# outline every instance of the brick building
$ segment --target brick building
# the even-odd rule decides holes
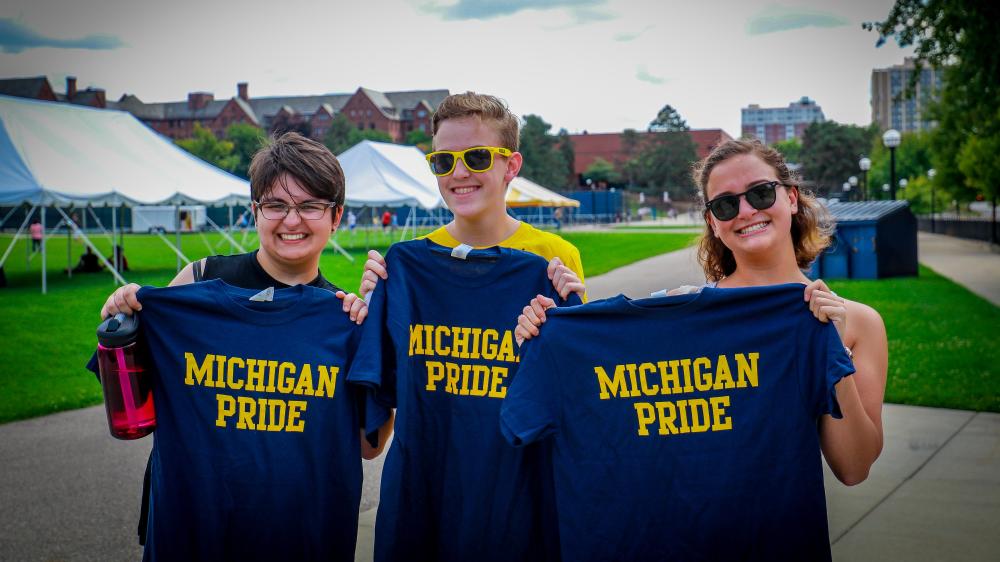
[[[99,108],[105,108],[110,107],[106,100],[105,90],[96,88],[88,88],[84,90],[77,89],[77,79],[73,77],[66,77],[66,94],[56,94],[46,76],[37,77],[0,79],[0,95],[5,95],[45,101],[63,102]]]
[[[766,144],[772,144],[776,142],[794,138],[801,140],[805,130],[812,122],[824,122],[825,118],[821,108],[810,98],[803,96],[799,101],[790,103],[787,107],[767,108],[761,108],[758,104],[753,104],[741,110],[742,118],[741,127],[743,136],[758,138]]]
[[[133,95],[124,95],[116,104],[117,108],[131,113],[155,130],[173,139],[191,137],[196,122],[213,131],[218,138],[224,135],[226,128],[235,123],[247,123],[271,132],[277,125],[308,130],[311,137],[320,140],[325,136],[335,115],[342,112],[358,128],[385,131],[396,142],[402,141],[411,130],[425,130],[430,135],[430,120],[432,112],[448,94],[448,90],[381,92],[361,87],[352,94],[334,94],[251,98],[248,94],[248,83],[238,83],[237,95],[228,99],[216,100],[211,92],[190,92],[185,102],[145,103]]]
[[[619,169],[629,158],[623,140],[623,133],[590,133],[586,133],[569,135],[574,147],[574,171],[579,177],[598,157],[612,163]],[[721,129],[702,129],[687,131],[696,146],[698,158],[704,158],[715,146],[733,138]],[[651,135],[660,135],[683,134],[670,132],[657,133],[645,132],[638,132],[640,144]]]

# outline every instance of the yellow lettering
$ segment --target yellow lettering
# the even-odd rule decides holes
[[[227,386],[231,389],[238,390],[242,388],[245,383],[241,380],[238,381],[234,380],[234,371],[237,365],[242,369],[245,367],[245,363],[241,358],[231,357],[226,362],[226,370]]]
[[[674,424],[676,416],[676,410],[674,404],[668,401],[656,402],[656,406],[659,419],[659,427],[658,434],[663,435],[676,434],[680,432]]]
[[[239,429],[246,429],[255,430],[255,425],[252,419],[256,413],[256,403],[253,398],[243,396],[239,396],[237,399],[239,409],[237,427]]]
[[[489,397],[498,398],[504,398],[506,394],[506,387],[501,385],[508,374],[508,368],[495,366],[492,369],[492,378],[488,395]]]
[[[409,356],[419,355],[423,355],[424,351],[422,339],[423,335],[423,325],[418,324],[409,326]]]
[[[280,431],[284,428],[286,413],[286,404],[284,400],[278,400],[274,399],[269,401],[269,415],[270,421],[267,426],[267,431],[272,432]]]
[[[659,391],[658,385],[649,386],[648,384],[647,375],[656,371],[657,366],[651,363],[641,363],[638,368],[638,373],[641,385],[642,393],[648,396],[656,395]]]
[[[455,328],[452,332],[452,357],[461,358],[465,358],[466,359],[470,357],[469,348],[469,343],[471,328]]]
[[[652,404],[637,402],[633,404],[636,411],[638,426],[638,436],[648,436],[649,434],[648,425],[654,421],[655,417]]]
[[[437,326],[434,330],[434,353],[439,356],[447,356],[450,352],[450,347],[443,347],[441,341],[443,336],[449,336],[451,333],[448,327],[444,326]]]
[[[262,360],[246,359],[247,378],[245,388],[248,391],[262,391],[263,387],[264,371],[267,366],[267,362]]]
[[[315,393],[313,386],[312,377],[310,371],[303,370],[303,372],[299,374],[293,394],[296,395],[300,395],[313,396]],[[323,367],[319,366],[322,372]]]
[[[745,354],[737,354],[736,358],[738,373],[738,377],[737,388],[746,388],[748,380],[752,387],[758,387],[758,380],[757,361],[760,353],[754,352],[748,354],[749,360]]]
[[[709,398],[712,409],[713,416],[712,431],[732,430],[732,422],[731,417],[725,415],[725,410],[730,404],[729,395],[721,396]]]
[[[287,424],[284,429],[289,432],[304,432],[304,420],[301,419],[301,414],[306,410],[307,402],[298,400],[289,400],[287,403],[288,407]]]
[[[731,389],[735,388],[735,383],[732,377],[728,361],[725,356],[720,355],[718,363],[716,366],[715,383],[712,388],[715,390]]]
[[[488,384],[490,376],[490,369],[488,366],[480,365],[474,365],[472,371],[473,380],[469,394],[473,396],[485,396],[487,393]]]
[[[691,412],[691,432],[698,433],[707,431],[710,425],[711,421],[709,414],[709,405],[707,401],[700,398],[688,400],[688,405]]]
[[[218,416],[215,423],[217,427],[226,427],[226,419],[230,417],[235,413],[236,405],[235,399],[231,396],[220,394],[216,394],[218,409]]]
[[[629,397],[630,395],[626,385],[624,376],[625,370],[625,366],[620,364],[615,366],[614,379],[609,378],[604,368],[600,366],[595,366],[594,368],[600,388],[599,399],[608,399],[613,396],[618,397]]]
[[[297,369],[295,365],[289,362],[282,362],[278,369],[277,391],[283,394],[288,394],[292,392],[294,387],[294,379],[290,378],[289,375],[294,375]],[[303,370],[309,369],[309,365],[305,363]]]
[[[680,414],[680,428],[679,433],[689,433],[690,429],[688,424],[686,407],[687,401],[685,400],[680,400],[676,402],[676,407]]]
[[[459,369],[458,365],[447,361],[445,364],[447,379],[444,391],[453,394],[458,394],[457,384],[459,377]]]
[[[206,355],[201,365],[198,365],[193,354],[189,352],[185,352],[186,370],[185,380],[184,381],[186,385],[194,385],[196,384],[212,388],[215,386],[212,380],[211,372],[214,359],[214,355],[210,354]]]
[[[425,389],[429,391],[436,391],[436,382],[443,380],[445,375],[444,370],[444,366],[441,362],[431,361],[426,361],[427,375],[427,382]]]
[[[339,367],[333,366],[327,367],[323,365],[319,365],[319,380],[318,387],[315,392],[316,396],[325,396],[332,399],[335,395],[337,377],[339,373]]]
[[[699,357],[693,361],[694,381],[695,387],[702,392],[710,390],[712,385],[712,372],[706,369],[711,369],[711,363],[709,359],[705,357]]]
[[[487,360],[493,360],[497,357],[498,351],[498,347],[497,343],[499,339],[499,333],[493,329],[485,329],[482,334],[482,357]]]
[[[519,358],[514,353],[513,337],[511,331],[508,330],[504,332],[497,358],[498,361],[513,362],[518,362]]]

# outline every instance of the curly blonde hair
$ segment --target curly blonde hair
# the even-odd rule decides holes
[[[801,179],[789,169],[782,155],[776,150],[755,139],[728,140],[715,147],[708,156],[694,165],[693,176],[698,188],[702,205],[708,200],[707,185],[712,170],[722,162],[739,155],[754,155],[774,169],[779,183],[799,189],[798,210],[792,217],[791,232],[795,255],[799,269],[806,270],[823,250],[829,246],[835,225],[826,208],[818,202],[812,193],[801,188]],[[698,259],[708,281],[716,282],[732,274],[737,269],[734,254],[713,232],[708,214],[709,210],[704,209],[705,230],[699,242]]]

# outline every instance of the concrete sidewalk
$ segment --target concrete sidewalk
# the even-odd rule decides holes
[[[835,560],[1000,560],[1000,414],[889,405],[884,407],[885,448],[866,483],[848,489],[827,474],[826,482],[831,539]],[[135,540],[141,478],[152,439],[118,442],[108,435],[102,406],[0,425],[0,560],[37,561],[138,560],[142,553]],[[983,245],[948,237],[920,234],[920,261],[1000,305],[1000,255]],[[591,298],[603,298],[623,292],[637,298],[655,290],[704,282],[691,249],[645,260],[587,281]],[[383,456],[364,465],[365,477],[359,529],[358,560],[370,560],[375,509]]]

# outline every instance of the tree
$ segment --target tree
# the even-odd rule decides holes
[[[388,132],[375,129],[368,129],[360,130],[356,129],[350,133],[349,140],[353,146],[365,140],[380,142],[391,143],[394,141]]]
[[[596,184],[603,182],[606,184],[612,184],[620,182],[621,176],[615,168],[614,164],[602,158],[596,158],[587,168],[583,174],[584,178],[589,179]]]
[[[404,142],[404,144],[416,146],[425,153],[431,152],[432,141],[432,137],[422,130],[416,129],[408,133]]]
[[[912,184],[913,180],[926,174],[933,165],[929,133],[923,132],[915,132],[902,135],[901,142],[896,151],[896,176],[897,180],[905,178]],[[882,196],[881,186],[890,182],[890,157],[889,150],[884,147],[880,136],[876,136],[872,141],[871,155],[872,165],[868,175],[869,190],[869,198],[877,198]]]
[[[624,159],[620,166],[626,182],[629,187],[635,186],[638,180],[641,175],[640,164],[637,158],[639,151],[642,138],[638,132],[634,129],[629,128],[624,130],[621,136],[621,142]]]
[[[996,179],[1000,174],[1000,158],[981,157],[986,150],[1000,146],[1000,50],[996,49],[995,42],[1000,33],[1000,4],[991,0],[897,0],[884,21],[867,23],[863,26],[880,34],[876,46],[880,46],[893,36],[902,47],[916,45],[916,68],[928,64],[944,71],[943,85],[937,102],[932,104],[930,115],[939,124],[931,133],[932,160],[937,173],[934,182],[959,201],[968,201],[977,190],[994,199],[1000,189]],[[907,93],[912,95],[920,73],[914,72]]]
[[[355,125],[343,113],[339,113],[333,117],[330,126],[324,137],[323,142],[334,154],[339,154],[353,146],[351,142],[351,133],[356,130]]]
[[[182,148],[200,159],[228,172],[234,172],[239,162],[239,156],[233,153],[234,147],[232,142],[225,140],[218,140],[213,133],[196,122],[194,126],[193,138],[178,139],[174,142]]]
[[[287,132],[297,132],[307,138],[311,136],[312,130],[311,124],[299,114],[289,114],[281,111],[274,119],[271,124],[271,135],[278,136]]]
[[[566,166],[565,170],[566,180],[564,185],[569,186],[573,186],[577,184],[575,168],[575,151],[573,143],[566,128],[561,128],[558,133],[558,141],[557,148],[561,155]]]
[[[839,190],[846,178],[858,175],[858,161],[861,155],[868,153],[877,132],[874,126],[865,128],[852,125],[844,125],[831,121],[811,123],[804,133],[801,154],[802,173],[805,180],[814,182],[816,193],[825,194],[833,190]]]
[[[650,124],[648,130],[650,132],[669,132],[688,131],[689,128],[685,121],[675,109],[667,103],[658,113],[656,117]]]
[[[801,163],[802,143],[795,137],[781,141],[778,141],[772,144],[772,147],[784,156],[786,162],[791,163]]]
[[[557,148],[558,138],[550,133],[551,125],[545,122],[539,115],[526,115],[520,134],[520,151],[524,160],[520,174],[546,187],[561,188],[567,185],[566,172],[568,165],[562,152]]]
[[[226,131],[226,140],[233,144],[233,153],[239,158],[233,173],[247,180],[249,166],[253,156],[260,148],[265,140],[262,130],[255,126],[244,123],[237,123],[228,127]]]

